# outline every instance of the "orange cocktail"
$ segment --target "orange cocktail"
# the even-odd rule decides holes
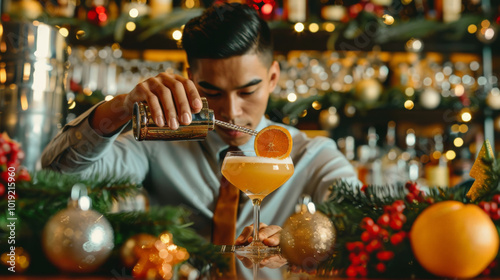
[[[245,193],[251,200],[257,199],[261,200],[269,194],[278,188],[292,176],[294,169],[292,160],[288,157],[284,159],[280,159],[252,156],[233,156],[226,159],[222,167],[222,173],[228,181]]]

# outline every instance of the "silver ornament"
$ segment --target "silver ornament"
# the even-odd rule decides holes
[[[299,266],[306,269],[316,269],[318,264],[326,259],[333,254],[333,247],[336,237],[336,232],[332,222],[326,215],[316,211],[313,203],[309,201],[304,204],[298,206],[299,211],[288,218],[285,222],[282,229],[280,237],[280,245],[283,256],[287,259],[289,263]],[[311,200],[307,196],[304,201]]]
[[[45,254],[51,262],[62,271],[71,272],[78,272],[82,273],[95,271],[107,260],[114,246],[114,239],[113,230],[110,224],[102,214],[90,209],[90,200],[87,194],[86,188],[80,184],[73,186],[70,203],[69,201],[67,208],[60,211],[50,218],[44,227],[42,239],[42,244]]]

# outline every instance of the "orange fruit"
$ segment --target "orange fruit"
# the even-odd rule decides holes
[[[499,235],[494,224],[490,218],[481,208],[474,204],[466,204],[456,201],[445,201],[434,204],[423,211],[416,219],[411,229],[410,240],[414,255],[423,268],[436,276],[454,278],[471,278],[478,275],[493,261],[497,254],[499,243]]]
[[[257,156],[277,158],[281,159],[285,158],[290,155],[292,148],[293,141],[291,135],[288,130],[283,127],[275,125],[268,126],[257,133],[254,144],[255,151]]]

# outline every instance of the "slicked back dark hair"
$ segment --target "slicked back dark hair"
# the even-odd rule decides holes
[[[183,47],[187,54],[188,61],[191,68],[195,67],[196,59],[208,58],[211,59],[220,59],[247,54],[254,53],[259,55],[264,65],[269,67],[273,60],[273,44],[270,30],[266,22],[260,18],[256,10],[247,5],[236,3],[215,4],[208,8],[198,17],[191,19],[185,26],[183,32],[182,43]]]

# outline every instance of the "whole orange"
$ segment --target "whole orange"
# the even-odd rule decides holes
[[[455,278],[471,278],[480,274],[491,262],[497,255],[499,244],[499,236],[495,226],[488,215],[475,204],[466,204],[456,201],[443,201],[430,206],[417,217],[411,229],[410,240],[413,252],[419,263],[429,272],[437,276]]]

